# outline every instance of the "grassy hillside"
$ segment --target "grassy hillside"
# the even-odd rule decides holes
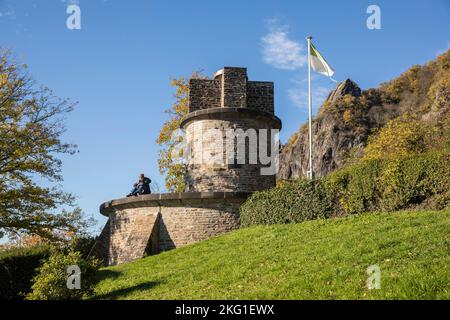
[[[378,299],[450,299],[450,266],[449,262],[450,242],[450,210],[434,212],[405,212],[382,214],[369,214],[336,219],[311,221],[299,224],[252,227],[240,230],[190,246],[149,257],[127,264],[103,269],[100,273],[95,298],[100,299]],[[367,279],[366,268],[376,263],[381,269],[381,290],[368,290],[365,284]]]

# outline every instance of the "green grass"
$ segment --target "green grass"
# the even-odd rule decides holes
[[[406,212],[362,215],[336,219],[311,221],[299,224],[266,226],[261,226],[243,229],[193,245],[152,256],[127,264],[102,269],[99,275],[100,282],[96,285],[96,299],[450,299],[450,210],[434,212]],[[381,268],[381,290],[366,289],[367,267],[374,264]]]

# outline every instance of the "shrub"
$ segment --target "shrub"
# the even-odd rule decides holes
[[[387,83],[381,85],[381,89],[393,99],[396,100],[400,100],[403,94],[407,92],[414,93],[418,93],[419,89],[419,76],[423,69],[420,65],[414,65],[409,69],[397,78]]]
[[[48,260],[43,264],[34,280],[31,293],[27,295],[27,300],[76,300],[88,297],[92,292],[95,281],[95,275],[100,265],[99,261],[94,259],[84,260],[80,252],[70,249],[67,251],[55,250],[50,256]],[[68,266],[77,265],[81,271],[81,289],[67,289],[67,280],[69,275],[67,271]]]
[[[330,174],[323,180],[330,195],[333,195],[338,213],[352,214],[378,210],[389,211],[408,208],[422,204],[426,199],[435,198],[430,204],[435,203],[438,207],[429,206],[429,209],[439,209],[447,199],[444,195],[450,190],[450,175],[448,169],[450,165],[450,153],[446,151],[435,151],[417,155],[393,158],[383,160],[379,159],[365,161],[345,168]]]
[[[447,207],[450,203],[450,151],[432,151],[424,154],[382,159],[373,159],[354,164],[332,173],[320,180],[301,180],[285,182],[270,190],[254,193],[241,207],[241,226],[248,226],[258,224],[273,224],[290,223],[341,215],[356,214],[374,211],[391,211],[410,208],[432,209],[439,210]]]
[[[33,277],[37,274],[36,270],[44,259],[48,257],[50,250],[48,246],[41,245],[37,246],[24,248],[11,249],[0,253],[0,300],[17,300],[22,299],[31,291],[32,281]]]
[[[335,210],[338,214],[352,214],[367,211],[376,211],[379,207],[378,176],[384,165],[382,160],[371,160],[361,164],[351,165],[328,175],[324,180],[327,191],[334,200]]]
[[[333,206],[321,180],[310,181],[304,179],[291,182],[287,182],[270,190],[254,193],[240,208],[242,226],[248,226],[258,224],[270,224],[295,223],[313,219],[326,218],[333,214]]]
[[[75,251],[76,251],[80,252],[83,259],[87,259],[91,250],[95,244],[96,238],[91,236],[84,236],[80,237],[74,238],[70,244],[70,247]]]
[[[352,110],[350,109],[348,109],[344,111],[343,116],[343,120],[345,125],[349,125],[351,124],[353,120],[352,115]]]

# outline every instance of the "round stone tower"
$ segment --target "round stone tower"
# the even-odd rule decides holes
[[[100,206],[100,212],[109,218],[89,255],[99,258],[108,266],[131,261],[149,254],[154,254],[204,240],[239,228],[240,222],[239,208],[252,192],[273,187],[278,167],[278,131],[281,127],[281,122],[274,114],[274,90],[272,82],[256,82],[247,80],[246,68],[230,68],[226,67],[216,73],[213,80],[191,79],[189,85],[189,112],[183,120],[180,127],[186,130],[187,154],[186,193],[168,193],[143,195],[107,201]]]
[[[275,185],[276,173],[278,166],[278,132],[281,128],[281,120],[274,115],[274,89],[273,82],[264,82],[248,81],[246,68],[226,67],[216,72],[213,80],[197,79],[191,79],[189,83],[189,112],[182,122],[180,127],[186,131],[186,138],[188,146],[186,181],[186,192],[213,192],[217,191],[250,192],[271,188]]]

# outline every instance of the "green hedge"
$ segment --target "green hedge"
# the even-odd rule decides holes
[[[36,246],[36,247],[12,249],[0,253],[0,300],[19,300],[24,298],[31,290],[32,280],[37,273],[36,269],[40,266],[41,262],[49,256],[50,250],[48,246]]]
[[[441,209],[448,205],[448,193],[450,189],[450,152],[431,152],[419,155],[383,160],[373,160],[350,166],[328,175],[324,180],[328,193],[333,195],[335,202],[335,209],[338,213],[353,214],[371,211],[392,211],[414,207],[427,202],[427,209]]]
[[[254,193],[241,207],[241,226],[247,226],[258,224],[276,224],[289,223],[341,215],[354,214],[373,211],[390,211],[418,207],[422,209],[442,209],[450,204],[450,152],[446,151],[428,153],[400,158],[380,160],[371,160],[349,166],[328,175],[324,178],[312,181],[304,180],[291,181],[270,190]]]
[[[270,190],[254,193],[249,198],[240,208],[242,226],[248,226],[258,224],[270,224],[293,223],[309,220],[330,217],[333,213],[333,205],[331,200],[326,191],[324,184],[319,180],[311,181],[302,179],[297,181],[287,182],[283,185]]]
[[[38,268],[49,258],[51,251],[51,245],[39,245],[32,247],[20,248],[16,248],[4,251],[0,251],[0,300],[15,300],[24,299],[27,294],[31,291],[33,278],[38,274]],[[95,241],[94,237],[84,237],[75,239],[68,247],[60,244],[61,249],[68,251],[70,247],[75,251],[80,252],[82,258],[86,259]]]

